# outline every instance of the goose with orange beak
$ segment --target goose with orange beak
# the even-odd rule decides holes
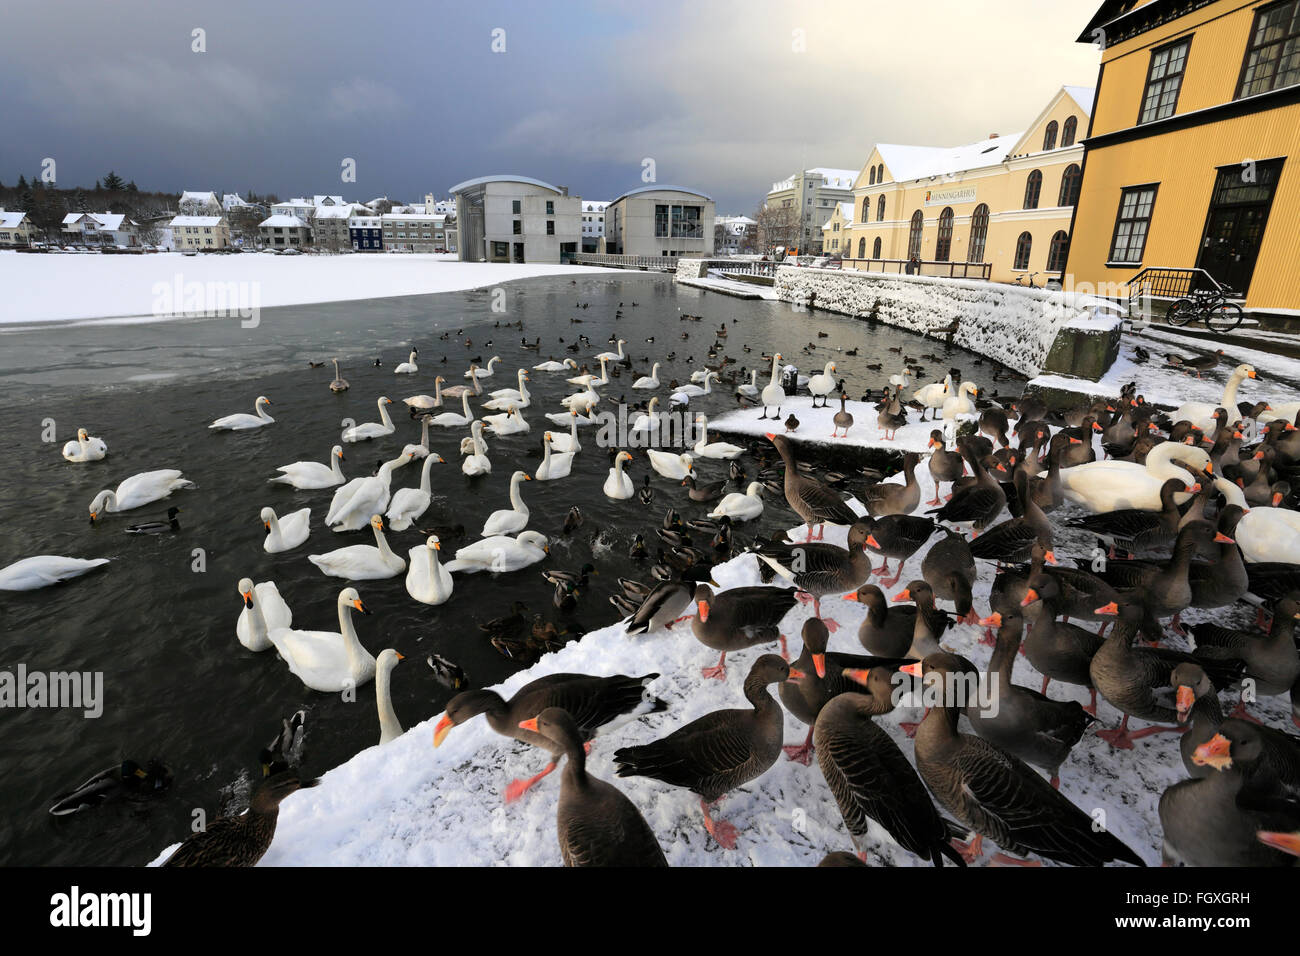
[[[735,848],[739,831],[733,825],[710,816],[710,807],[729,792],[755,779],[772,767],[782,752],[783,710],[768,689],[771,684],[803,678],[803,673],[791,667],[778,655],[764,654],[756,659],[744,683],[744,693],[752,708],[715,711],[687,724],[667,736],[649,744],[622,748],[613,754],[619,777],[647,776],[699,794],[706,831],[725,849]]]
[[[694,598],[697,613],[691,620],[692,633],[701,644],[721,653],[718,665],[700,670],[704,678],[726,679],[725,659],[728,652],[738,652],[763,644],[780,640],[783,657],[789,657],[785,639],[780,630],[780,622],[797,602],[795,593],[789,588],[752,586],[715,591],[709,584],[701,583],[696,586]]]
[[[505,790],[505,802],[515,802],[530,788],[553,771],[564,751],[560,744],[537,731],[520,727],[520,723],[552,706],[562,707],[576,718],[583,741],[589,741],[605,730],[642,715],[667,709],[667,703],[649,693],[648,687],[660,674],[653,673],[640,677],[618,675],[603,677],[579,674],[552,674],[526,684],[508,701],[493,689],[474,689],[457,694],[449,700],[444,714],[434,728],[434,748],[440,747],[453,728],[482,713],[491,728],[497,733],[546,750],[553,758],[541,772],[531,778],[512,780]]]

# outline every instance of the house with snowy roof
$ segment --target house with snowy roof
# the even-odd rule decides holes
[[[61,232],[68,241],[89,246],[119,246],[130,247],[139,245],[137,224],[122,214],[80,212],[66,214],[62,222]]]
[[[277,212],[258,224],[259,233],[264,247],[275,249],[296,248],[310,245],[312,241],[312,228],[307,220],[294,215]],[[272,208],[278,208],[281,203]]]
[[[1079,196],[1084,136],[1093,106],[1093,88],[1062,85],[1024,131],[1006,135],[992,134],[978,141],[955,146],[929,146],[882,143],[874,145],[853,186],[853,221],[847,225],[848,242],[843,244],[845,268],[893,272],[905,271],[909,262],[923,274],[1027,282],[1042,286],[1064,274],[1072,216]]]
[[[216,194],[211,191],[182,191],[178,203],[178,211],[184,215],[221,216],[223,209],[222,203],[217,199]]]
[[[229,248],[231,244],[229,226],[224,216],[180,215],[172,219],[169,226],[171,232],[170,243],[166,239],[161,244],[164,248],[168,246],[182,252],[189,250],[208,251]]]
[[[757,221],[747,216],[716,216],[715,221],[715,254],[728,256],[753,253],[757,251]]]
[[[816,167],[799,171],[784,180],[774,183],[765,200],[765,206],[771,209],[786,208],[797,210],[797,248],[800,253],[816,254],[822,251],[823,227],[830,218],[839,202],[852,201],[852,189],[857,177],[858,170],[824,167]]]
[[[36,234],[36,230],[27,214],[22,211],[6,211],[0,208],[0,248],[26,246],[30,244]]]

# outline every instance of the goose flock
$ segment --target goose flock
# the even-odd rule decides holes
[[[249,653],[272,651],[307,689],[333,695],[375,681],[380,746],[404,735],[389,692],[401,653],[366,650],[383,628],[355,584],[401,576],[413,603],[454,606],[457,574],[512,574],[547,561],[553,541],[535,528],[528,483],[604,472],[603,495],[633,515],[653,503],[652,471],[683,489],[657,529],[658,555],[636,534],[631,555],[646,562],[652,580],[620,579],[614,604],[627,640],[695,641],[716,662],[691,673],[695,693],[718,705],[693,721],[676,720],[655,673],[636,675],[549,674],[521,687],[509,701],[460,677],[434,730],[434,746],[479,714],[501,736],[546,752],[539,773],[503,786],[506,802],[519,801],[561,766],[555,831],[566,865],[666,865],[663,838],[644,818],[647,779],[698,797],[703,829],[720,848],[736,848],[747,835],[717,814],[718,802],[762,777],[783,757],[818,770],[842,818],[844,841],[825,862],[867,861],[883,840],[931,864],[1144,862],[1134,840],[1100,828],[1059,781],[1085,734],[1121,749],[1153,736],[1149,754],[1187,771],[1160,799],[1161,832],[1144,835],[1168,862],[1196,865],[1295,865],[1300,817],[1300,742],[1260,703],[1290,694],[1292,719],[1300,726],[1300,655],[1294,638],[1300,607],[1300,518],[1291,484],[1300,462],[1295,410],[1235,402],[1257,373],[1247,365],[1231,371],[1221,405],[1160,410],[1129,385],[1117,396],[1050,413],[1032,394],[1000,401],[953,373],[923,385],[914,359],[877,394],[881,426],[939,417],[925,454],[905,453],[897,473],[829,471],[807,460],[780,409],[799,390],[851,420],[838,358],[805,378],[774,352],[767,386],[754,371],[731,377],[720,333],[696,382],[664,381],[662,356],[631,387],[660,393],[636,408],[655,426],[660,398],[676,413],[725,384],[742,406],[759,409],[773,431],[740,445],[708,438],[707,418],[692,412],[697,432],[677,447],[586,447],[578,435],[613,405],[601,391],[634,366],[623,338],[587,361],[550,359],[513,370],[515,387],[486,390],[503,359],[471,363],[464,385],[449,389],[411,354],[396,374],[433,377],[433,392],[402,400],[422,432],[369,475],[346,478],[348,445],[399,440],[388,396],[377,398],[378,422],[349,423],[325,459],[278,466],[266,486],[332,494],[329,500],[280,515],[271,503],[256,504],[276,561],[307,561],[343,585],[336,595],[337,630],[301,630],[274,580],[240,579],[236,640]],[[430,426],[455,430],[444,454],[459,448],[466,477],[493,474],[491,438],[528,433],[540,439],[541,467],[509,470],[507,501],[487,517],[475,539],[444,555],[442,535],[423,532],[442,455]],[[222,819],[182,843],[167,865],[254,864],[271,844],[280,801],[315,782],[282,763],[267,762],[247,815]],[[91,522],[162,500],[194,484],[176,469],[137,472],[89,503]],[[106,562],[43,555],[0,569],[0,589],[34,589],[67,580]],[[597,566],[544,570],[558,607],[571,606]],[[802,528],[743,542],[739,530],[774,508],[788,509]],[[539,417],[533,376],[570,374],[575,391]],[[62,449],[67,462],[102,468],[108,445],[82,431]],[[219,417],[210,428],[237,432],[276,426],[259,395],[253,413]],[[617,733],[612,755],[618,785],[587,772],[588,754]],[[564,643],[526,623],[517,649],[537,656]],[[1198,614],[1241,606],[1257,611],[1256,627],[1235,628]],[[961,636],[992,649],[982,669],[960,653]],[[751,583],[723,588],[714,569],[743,566]],[[307,555],[307,545],[356,532],[363,539]],[[419,459],[419,484],[394,489],[394,476]],[[707,482],[695,469],[703,460],[728,469],[727,479]],[[803,742],[783,741],[786,714],[807,728]],[[419,543],[395,548],[390,534],[417,531]],[[744,675],[739,700],[727,682],[728,664]],[[349,388],[335,360],[331,392]],[[919,722],[898,719],[920,702],[926,709]],[[576,506],[564,527],[582,523]]]

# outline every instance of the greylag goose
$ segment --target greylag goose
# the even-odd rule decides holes
[[[849,529],[846,549],[825,542],[795,544],[772,542],[767,544],[758,552],[760,576],[767,583],[776,573],[813,598],[814,615],[821,619],[820,598],[826,594],[841,593],[864,584],[871,574],[872,562],[865,549],[868,532],[865,525],[856,522]]]
[[[1188,728],[1181,736],[1179,743],[1183,765],[1189,777],[1195,778],[1207,776],[1214,771],[1206,764],[1197,763],[1194,759],[1196,749],[1211,739],[1217,732],[1224,718],[1217,691],[1203,669],[1197,664],[1184,662],[1177,665],[1171,673],[1170,682],[1175,690],[1178,722]]]
[[[826,522],[849,525],[858,517],[833,488],[800,473],[789,440],[783,436],[768,432],[768,437],[776,448],[785,465],[784,490],[788,504],[807,525],[806,541],[812,541],[814,523],[820,527],[818,539],[824,536],[824,526]]]
[[[911,647],[916,623],[917,608],[913,605],[890,605],[881,589],[873,584],[865,584],[854,592],[843,596],[847,600],[852,600],[867,607],[867,615],[859,626],[858,639],[863,648],[872,654],[887,657],[903,657]]]
[[[878,482],[864,489],[860,497],[869,514],[875,518],[890,515],[908,515],[920,505],[920,492],[915,473],[920,457],[917,453],[909,452],[903,456],[903,465],[904,483]]]
[[[961,477],[965,470],[965,464],[959,452],[947,450],[943,432],[936,429],[931,431],[927,447],[932,450],[929,456],[928,467],[935,485],[935,498],[926,502],[930,505],[941,505],[939,494],[940,485],[945,482],[950,483]]]
[[[976,623],[979,619],[973,608],[972,588],[976,575],[976,565],[964,536],[940,525],[945,537],[930,548],[922,560],[921,574],[939,599],[953,602],[958,618],[965,623]]]
[[[1171,478],[1164,482],[1160,490],[1161,510],[1155,512],[1144,509],[1129,508],[1087,515],[1067,522],[1067,527],[1078,528],[1095,535],[1111,547],[1110,557],[1115,558],[1115,546],[1121,546],[1131,552],[1166,548],[1176,540],[1182,515],[1174,496],[1186,490],[1201,492],[1201,486],[1197,483],[1189,489],[1181,478]]]
[[[721,653],[718,665],[701,669],[701,675],[706,678],[726,679],[725,659],[728,652],[738,652],[758,645],[780,640],[784,656],[787,652],[786,641],[780,630],[780,622],[797,602],[795,594],[789,588],[759,586],[732,588],[716,593],[706,584],[699,584],[695,591],[696,613],[691,622],[692,633],[701,644]]]
[[[882,584],[886,587],[894,587],[901,577],[905,561],[918,551],[933,535],[937,527],[933,519],[902,514],[889,514],[878,518],[868,515],[858,520],[866,525],[870,533],[866,540],[866,548],[871,552],[884,558],[882,566],[871,572],[882,576]],[[894,577],[884,581],[883,576],[888,574],[888,561],[891,557],[899,562]]]
[[[965,461],[970,466],[974,479],[971,484],[955,492],[946,504],[926,513],[935,515],[937,520],[955,523],[969,523],[978,531],[994,521],[1006,505],[1006,493],[985,467],[976,451],[976,446],[970,436],[964,436],[959,442],[959,448]],[[999,464],[998,468],[1006,469]]]
[[[1198,657],[1226,661],[1241,661],[1245,667],[1244,676],[1253,679],[1256,696],[1275,696],[1288,693],[1300,677],[1300,657],[1295,640],[1295,623],[1300,617],[1300,595],[1292,595],[1278,602],[1273,609],[1272,625],[1267,636],[1262,637],[1250,632],[1227,628],[1210,622],[1199,623],[1191,626]]]
[[[1096,715],[1096,691],[1091,673],[1091,662],[1106,640],[1101,635],[1067,622],[1056,620],[1061,613],[1062,591],[1058,581],[1050,575],[1040,572],[1028,578],[1020,605],[1030,627],[1029,636],[1024,645],[1025,654],[1030,663],[1044,677],[1040,693],[1046,694],[1051,679],[1086,688],[1091,692],[1091,701],[1086,710]],[[1017,609],[992,612],[1002,618],[1014,615]]]

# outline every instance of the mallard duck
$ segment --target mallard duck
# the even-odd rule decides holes
[[[281,802],[300,789],[317,786],[319,780],[301,778],[296,771],[290,770],[263,779],[254,790],[248,811],[240,815],[219,817],[209,822],[204,830],[187,838],[162,865],[169,867],[199,867],[204,866],[253,867],[269,849],[274,836]]]

